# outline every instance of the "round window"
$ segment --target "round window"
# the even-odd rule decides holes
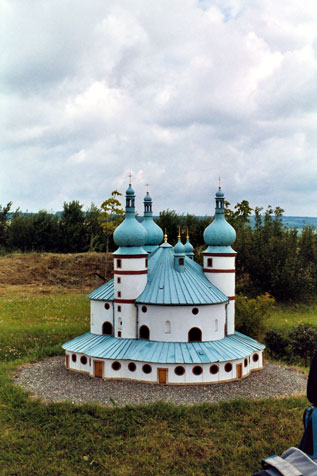
[[[141,308],[143,313],[146,313],[147,311],[147,306],[142,306],[142,308]]]
[[[201,375],[203,371],[202,367],[200,366],[195,366],[192,371],[194,375]]]
[[[116,371],[118,371],[121,367],[121,366],[120,362],[116,361],[112,363],[112,369]]]
[[[199,309],[196,307],[192,309],[192,313],[195,315],[197,315],[199,313]]]
[[[231,372],[232,370],[232,364],[230,363],[226,363],[224,368],[226,372]]]
[[[247,367],[248,363],[248,359],[246,357],[244,360],[244,367]]]
[[[109,303],[105,303],[104,307],[106,310],[110,309],[110,304]]]
[[[75,362],[77,361],[77,355],[76,354],[72,354],[72,361]]]
[[[174,371],[176,375],[181,376],[185,374],[185,368],[182,366],[177,366]]]
[[[136,364],[134,362],[130,362],[128,365],[128,367],[129,371],[134,372],[136,369]]]
[[[145,374],[148,374],[152,372],[152,367],[148,364],[144,364],[146,365],[143,365],[142,369]]]
[[[214,375],[218,373],[219,369],[218,365],[214,364],[210,366],[210,373]]]
[[[85,356],[81,356],[80,360],[81,364],[86,365],[87,363],[87,357]]]
[[[258,354],[254,354],[252,358],[254,362],[257,362],[259,359],[259,355]]]

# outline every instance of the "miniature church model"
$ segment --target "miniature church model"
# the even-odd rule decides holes
[[[147,191],[144,201],[144,220],[141,225],[135,216],[135,194],[130,183],[126,193],[126,208],[125,219],[114,232],[114,240],[118,248],[113,254],[114,264],[114,278],[88,295],[91,302],[91,320],[90,331],[63,344],[66,354],[66,368],[86,373],[93,377],[108,379],[124,379],[165,384],[208,384],[235,380],[246,377],[253,371],[263,368],[263,354],[264,346],[253,339],[235,331],[235,261],[236,253],[231,247],[236,237],[235,229],[224,218],[224,195],[220,186],[216,194],[216,205],[214,221],[205,229],[203,238],[207,247],[203,254],[203,267],[194,261],[193,248],[188,239],[184,246],[179,235],[177,245],[171,246],[158,225],[154,222],[152,214],[152,199]]]

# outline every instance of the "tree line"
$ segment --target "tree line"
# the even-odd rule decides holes
[[[300,233],[295,229],[285,227],[282,222],[283,211],[279,206],[274,209],[270,206],[264,211],[257,207],[253,210],[246,199],[232,207],[226,202],[226,218],[237,231],[237,239],[233,247],[238,254],[236,263],[237,275],[237,291],[251,297],[267,292],[279,301],[311,299],[316,296],[317,286],[317,236],[313,227],[305,226]],[[101,252],[112,251],[116,248],[112,238],[113,231],[123,218],[124,211],[120,201],[120,193],[114,190],[111,197],[103,202],[100,208],[93,204],[85,212],[79,201],[65,202],[62,213],[58,215],[42,210],[37,213],[22,213],[19,209],[12,212],[12,202],[0,207],[0,254],[15,251],[28,252],[32,251],[68,253],[94,251]],[[194,215],[179,214],[172,210],[163,210],[155,222],[168,234],[168,240],[172,245],[176,243],[179,230],[185,243],[187,232],[194,247],[196,260],[201,263],[204,248],[203,235],[204,230],[211,221],[213,217],[198,217]],[[250,221],[252,211],[255,218],[252,227]]]

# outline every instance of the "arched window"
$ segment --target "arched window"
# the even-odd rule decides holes
[[[103,335],[107,335],[112,336],[113,334],[113,327],[111,323],[107,321],[103,323],[102,328],[102,333]]]
[[[167,320],[166,322],[165,320],[165,333],[170,334],[171,332],[171,322]]]
[[[150,332],[149,328],[145,325],[143,325],[140,327],[139,334],[140,339],[142,339],[149,340],[150,336]]]
[[[201,342],[202,340],[202,333],[200,329],[196,327],[195,327],[191,329],[188,334],[188,342]]]

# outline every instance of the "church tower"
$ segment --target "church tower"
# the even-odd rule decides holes
[[[114,337],[129,338],[137,338],[137,321],[135,301],[147,284],[148,260],[148,254],[143,247],[146,241],[147,233],[143,226],[136,220],[135,213],[135,194],[130,182],[126,193],[126,198],[125,219],[116,229],[114,233],[114,241],[119,248],[113,253],[114,261]]]
[[[236,253],[231,247],[236,238],[236,233],[233,227],[226,221],[224,213],[224,196],[220,184],[215,198],[216,202],[215,214],[214,219],[210,225],[204,230],[204,240],[207,248],[203,253],[203,270],[207,279],[225,294],[229,300],[226,311],[226,322],[225,335],[229,335],[234,334],[235,330],[235,261]]]

